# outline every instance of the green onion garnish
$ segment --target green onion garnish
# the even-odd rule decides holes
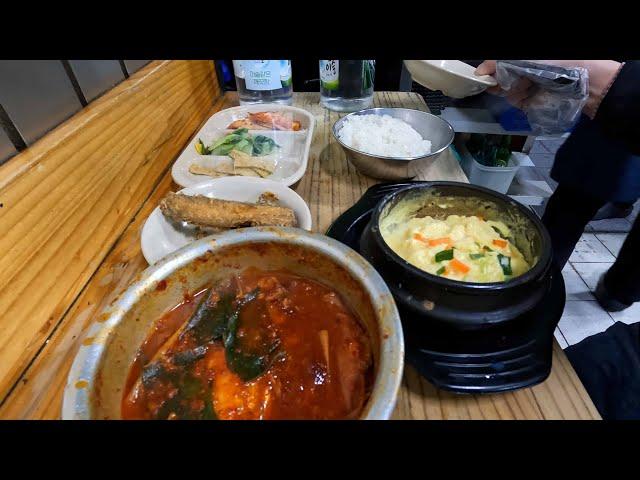
[[[504,275],[512,275],[511,258],[507,256],[500,254],[498,254],[498,259],[499,263],[502,268]]]
[[[438,252],[435,256],[435,260],[436,262],[440,262],[446,260],[452,260],[453,258],[453,249],[447,249],[449,250],[445,250]]]

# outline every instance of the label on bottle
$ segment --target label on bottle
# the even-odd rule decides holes
[[[247,90],[262,91],[277,90],[287,86],[291,86],[292,80],[290,60],[241,60],[239,61],[234,61],[234,69],[238,77],[244,79]]]
[[[244,61],[242,60],[234,60],[232,61],[233,65],[234,73],[237,78],[243,79],[245,78],[244,65]]]
[[[321,85],[324,89],[329,90],[336,90],[339,86],[339,60],[320,60],[320,75]]]

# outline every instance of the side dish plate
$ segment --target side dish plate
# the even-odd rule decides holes
[[[178,191],[187,195],[202,195],[212,198],[244,202],[255,203],[264,192],[271,192],[278,197],[280,205],[290,208],[294,211],[299,227],[305,230],[312,230],[312,220],[310,210],[302,198],[295,192],[281,183],[265,179],[242,177],[227,177],[213,180],[188,188]],[[199,235],[194,227],[186,224],[178,225],[170,221],[162,214],[160,207],[156,207],[144,224],[141,234],[141,247],[143,255],[149,264],[153,264],[163,257],[198,239]]]
[[[275,152],[265,157],[256,157],[267,160],[275,165],[274,171],[267,179],[280,182],[287,186],[291,186],[300,180],[306,171],[315,125],[315,117],[304,109],[278,104],[258,104],[256,105],[233,107],[219,112],[210,117],[181,153],[172,168],[172,177],[177,184],[183,187],[190,187],[213,180],[210,176],[191,173],[189,168],[193,165],[206,169],[212,169],[222,164],[226,166],[232,162],[229,157],[213,155],[200,155],[196,150],[196,143],[201,139],[206,145],[232,132],[228,128],[231,123],[237,120],[245,119],[249,113],[266,112],[282,112],[295,121],[300,122],[300,131],[249,129],[249,135],[262,135],[273,139],[279,147]]]

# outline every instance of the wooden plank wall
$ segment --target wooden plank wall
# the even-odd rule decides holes
[[[211,114],[212,106],[222,98],[212,61],[154,61],[51,132],[36,143],[0,167],[0,403],[4,400],[21,374],[37,354],[128,225],[134,220],[138,209],[150,195],[197,127]]]

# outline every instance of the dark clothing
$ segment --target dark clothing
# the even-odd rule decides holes
[[[587,338],[578,344],[568,347],[565,352],[577,374],[602,417],[609,420],[640,419],[640,323],[629,325],[617,322],[604,332]]]
[[[624,66],[602,102],[593,121],[583,116],[570,136],[557,153],[551,175],[560,184],[548,202],[543,220],[550,233],[555,264],[562,269],[568,260],[586,225],[607,201],[634,203],[640,196],[640,156],[631,155],[629,151],[640,152],[640,62],[628,62]],[[637,220],[629,234],[615,264],[605,277],[605,285],[614,297],[625,304],[640,300],[640,226]],[[623,122],[634,122],[634,127],[624,126]]]
[[[597,198],[582,190],[577,190],[561,183],[549,200],[542,220],[550,233],[554,262],[560,270],[564,267],[584,230],[585,226],[599,209],[604,205],[605,201]],[[625,304],[630,304],[640,300],[640,235],[640,217],[638,217],[632,227],[614,264],[607,273],[604,280],[606,289],[614,295],[616,299]]]
[[[598,123],[583,115],[569,137],[557,152],[551,173],[551,177],[562,185],[566,185],[589,193],[593,196],[603,200],[603,205],[606,201],[621,202],[633,202],[640,197],[640,156],[631,155],[627,147],[622,141],[608,137]]]
[[[619,301],[629,305],[640,300],[640,215],[636,219],[619,253],[615,262],[605,275],[604,284],[607,290]]]
[[[557,154],[555,164],[551,174],[560,184],[548,202],[543,218],[551,236],[555,264],[562,269],[571,254],[586,225],[607,201],[633,202],[640,197],[640,62],[630,62],[625,64],[600,106],[594,120],[582,119]],[[568,357],[602,417],[606,419],[640,419],[640,323],[629,325],[618,322],[603,333],[590,337],[565,350]],[[622,303],[629,304],[640,300],[640,216],[635,222],[614,264],[604,276],[605,290]]]
[[[623,143],[631,154],[640,156],[640,61],[631,61],[625,63],[598,109],[594,121],[600,126],[607,137]]]
[[[584,231],[585,227],[595,214],[606,202],[601,199],[592,196],[583,190],[574,188],[561,182],[548,200],[542,220],[550,234],[554,262],[560,270],[564,267]]]
[[[600,105],[593,121],[583,115],[572,133],[557,153],[551,175],[558,183],[588,192],[593,196],[607,201],[633,203],[640,197],[640,61],[632,61],[625,64]]]

